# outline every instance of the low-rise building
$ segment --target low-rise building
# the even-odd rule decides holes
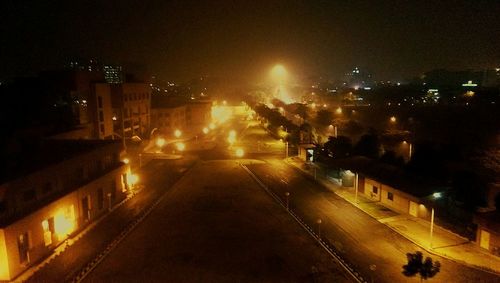
[[[482,248],[488,251],[494,255],[500,257],[500,212],[496,211],[493,211],[485,213],[477,213],[474,218],[474,223],[478,225],[476,240],[477,244]]]
[[[35,147],[28,150],[20,156],[14,156],[4,161],[5,169],[0,174],[0,280],[11,280],[19,275],[33,264],[41,260],[72,235],[106,213],[110,208],[124,199],[127,187],[126,180],[128,169],[119,159],[122,148],[121,142],[96,140],[48,140]]]
[[[172,136],[176,130],[196,135],[201,132],[203,128],[208,126],[212,119],[211,114],[212,105],[211,101],[206,100],[200,101],[188,101],[177,98],[163,98],[159,99],[156,99],[151,108],[151,130],[157,129],[159,134],[166,136]]]

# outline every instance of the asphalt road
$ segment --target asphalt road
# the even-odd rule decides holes
[[[249,176],[236,162],[230,160],[201,162],[185,175],[165,196],[153,212],[86,278],[84,282],[349,282],[343,272],[299,225],[290,218],[284,209],[276,204]]]
[[[336,247],[347,260],[368,278],[373,278],[375,282],[394,282],[419,281],[419,278],[407,278],[402,273],[402,267],[406,262],[406,253],[420,250],[426,255],[419,247],[381,223],[315,182],[309,177],[304,176],[301,172],[280,160],[268,160],[267,164],[256,164],[246,166],[274,192],[285,201],[285,191],[290,193],[289,199],[290,207],[312,227],[317,227],[316,220],[321,218],[321,235]],[[500,282],[500,278],[495,275],[465,266],[443,258],[432,255],[433,260],[439,260],[442,266],[441,270],[432,281],[441,282]],[[370,270],[370,265],[376,265],[376,271]]]

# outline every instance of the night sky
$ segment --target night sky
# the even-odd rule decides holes
[[[0,78],[34,74],[39,70],[60,67],[73,58],[96,58],[105,63],[118,63],[133,71],[146,71],[166,79],[185,80],[202,75],[221,76],[234,76],[251,80],[259,79],[274,63],[281,62],[298,77],[315,75],[338,76],[356,66],[369,70],[378,79],[396,79],[415,76],[434,68],[473,69],[498,67],[500,63],[500,0],[380,1],[373,0],[357,1],[351,0],[311,1],[218,1],[112,0],[90,1],[3,1],[0,5]]]

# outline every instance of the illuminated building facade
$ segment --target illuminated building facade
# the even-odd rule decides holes
[[[159,132],[165,135],[171,135],[175,130],[179,130],[184,131],[186,128],[186,105],[179,105],[175,106],[158,108],[153,108],[151,112],[152,128],[158,128]]]
[[[111,101],[113,110],[114,132],[126,137],[131,137],[136,135],[141,136],[146,136],[150,128],[151,89],[148,83],[130,83],[111,85]]]
[[[0,198],[0,280],[11,280],[33,265],[49,255],[58,246],[71,236],[108,211],[113,206],[125,198],[127,166],[120,162],[119,157],[122,150],[121,142],[88,140],[56,141],[44,141],[28,158],[18,158],[7,164],[7,168],[1,173]]]
[[[176,129],[183,131],[191,130],[194,132],[201,131],[202,128],[207,126],[211,121],[212,102],[208,100],[183,102],[184,101],[169,101],[163,101],[166,103],[157,103],[151,110],[151,129],[157,128],[159,132],[165,135],[171,135]]]

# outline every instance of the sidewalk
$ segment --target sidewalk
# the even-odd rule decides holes
[[[434,224],[432,247],[430,250],[430,223],[422,219],[392,211],[390,209],[359,194],[356,203],[354,189],[340,186],[334,179],[328,178],[321,174],[316,174],[316,180],[330,190],[363,211],[430,253],[434,254],[465,264],[485,270],[500,274],[500,258],[494,256],[482,250],[474,243],[462,237],[440,227]],[[297,158],[289,158],[285,161],[310,176],[314,176],[314,168],[311,166],[305,166],[305,163]]]

